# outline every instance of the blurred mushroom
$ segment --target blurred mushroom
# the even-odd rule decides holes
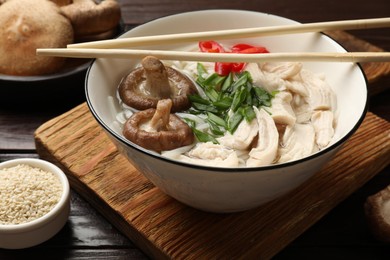
[[[188,109],[191,105],[187,95],[196,93],[196,88],[192,81],[187,77],[173,68],[165,66],[160,60],[152,56],[148,56],[143,59],[141,64],[142,66],[133,70],[124,78],[119,87],[119,95],[123,102],[129,106],[139,110],[142,110],[156,107],[159,100],[166,98],[171,98],[173,103],[172,112],[182,111]]]
[[[381,191],[367,198],[365,205],[365,212],[369,227],[374,235],[377,239],[385,242],[390,243],[390,185]]]
[[[86,38],[91,38],[95,35],[107,34],[111,32],[115,32],[120,20],[121,15],[120,6],[116,0],[104,0],[97,3],[93,0],[73,0],[71,4],[62,6],[61,9],[65,16],[68,17],[72,24],[74,31],[76,41],[80,41]]]
[[[194,140],[194,136],[190,127],[176,115],[170,113],[172,105],[172,100],[168,99],[164,99],[159,101],[156,109],[152,108],[137,112],[130,117],[125,123],[123,131],[124,136],[129,140],[145,148],[159,152],[173,149],[187,145],[192,144]]]
[[[68,5],[72,3],[72,0],[49,0],[55,3],[59,6],[63,6]]]

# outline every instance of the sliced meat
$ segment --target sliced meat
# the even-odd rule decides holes
[[[258,142],[256,146],[250,151],[248,161],[247,159],[246,166],[251,167],[264,166],[273,163],[276,157],[278,146],[278,142],[279,136],[277,128],[272,118],[265,110],[261,109],[254,108],[259,127],[258,138]]]

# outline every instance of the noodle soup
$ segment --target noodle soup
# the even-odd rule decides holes
[[[328,146],[332,141],[337,121],[337,103],[335,95],[325,76],[305,69],[301,63],[292,62],[276,63],[256,63],[230,64],[169,61],[162,61],[165,67],[174,69],[192,80],[197,91],[188,95],[191,104],[190,108],[174,113],[190,126],[195,137],[192,142],[173,149],[164,149],[157,151],[164,157],[193,164],[224,167],[257,167],[288,162],[306,157]],[[117,95],[123,110],[117,115],[117,127],[122,131],[127,120],[140,111],[123,102],[121,95]],[[239,43],[232,46],[224,46],[212,41],[213,45],[224,50],[234,50],[237,46],[249,48],[267,48]],[[230,67],[228,71],[220,66]],[[200,42],[200,47],[200,51],[204,42]],[[133,142],[137,143],[137,138],[134,138]]]
[[[300,64],[246,64],[246,68],[251,75],[253,85],[257,85],[268,93],[263,97],[272,97],[270,107],[263,103],[257,110],[262,113],[259,117],[271,118],[277,130],[277,138],[273,135],[265,140],[277,140],[277,152],[272,162],[266,165],[256,167],[248,166],[248,161],[251,157],[249,149],[235,149],[215,150],[220,154],[234,152],[231,156],[237,157],[238,167],[227,167],[222,160],[215,165],[203,160],[201,164],[180,161],[178,157],[185,156],[195,158],[205,154],[199,149],[188,153],[200,144],[214,146],[221,145],[223,137],[218,135],[220,124],[226,124],[226,118],[213,111],[222,121],[210,114],[174,112],[192,131],[194,124],[199,131],[212,129],[216,132],[206,135],[220,141],[216,143],[199,142],[193,133],[194,140],[192,144],[175,149],[157,151],[145,148],[125,138],[123,130],[128,118],[136,111],[143,111],[148,109],[134,110],[125,106],[117,96],[121,80],[140,63],[140,60],[98,58],[93,62],[86,77],[86,100],[91,113],[124,158],[128,160],[138,171],[128,171],[129,181],[138,180],[140,173],[161,191],[185,204],[198,209],[214,212],[235,212],[254,208],[281,196],[302,185],[332,159],[346,141],[359,127],[365,115],[367,104],[367,87],[363,72],[357,64],[351,63],[307,62]],[[179,14],[158,19],[126,32],[121,38],[176,33],[296,24],[296,22],[282,17],[256,12],[233,10],[209,10]],[[277,119],[271,117],[276,115],[277,100],[289,100],[291,95],[291,108],[295,114],[295,126],[302,126],[299,130],[303,132],[308,123],[302,123],[310,117],[310,121],[320,119],[313,116],[317,112],[332,112],[334,134],[328,145],[314,147],[311,155],[281,163],[282,149],[288,149],[294,142],[283,142],[288,137],[300,140],[289,128],[294,119],[283,124],[275,123]],[[327,36],[319,33],[306,33],[295,35],[267,36],[250,39],[226,40],[219,42],[228,50],[238,42],[258,46],[264,46],[271,52],[346,52],[343,48]],[[327,100],[331,107],[324,106],[308,114],[304,108],[315,103],[308,103],[299,92],[298,75],[305,77],[314,76],[313,80],[331,88],[333,94],[317,100]],[[176,68],[194,82],[199,75],[197,62],[173,62],[163,60],[166,66]],[[197,45],[174,44],[167,46],[142,46],[143,49],[174,50],[189,50],[200,51]],[[272,84],[258,84],[256,74],[250,70],[251,66],[260,69],[259,73],[277,79],[277,89],[275,92]],[[292,77],[282,78],[282,68],[286,65],[300,72]],[[203,63],[206,73],[201,73],[203,79],[207,79],[215,70],[214,64]],[[237,110],[245,110],[251,119],[259,125],[256,110],[252,113],[244,107],[238,106]],[[214,93],[205,91],[201,86],[196,85],[196,94],[205,99],[207,94]],[[227,132],[232,135],[237,134],[241,126],[232,131],[234,124],[229,124]],[[254,138],[248,146],[257,148],[258,139]],[[253,163],[259,163],[257,153],[252,152]],[[164,98],[163,107],[165,111],[170,105]],[[209,123],[211,119],[219,128],[214,129]],[[236,76],[235,81],[244,74],[240,71]],[[272,124],[271,120],[264,120],[264,125]],[[203,102],[195,96],[193,100]],[[115,157],[116,151],[110,149]],[[308,91],[315,91],[311,87]]]

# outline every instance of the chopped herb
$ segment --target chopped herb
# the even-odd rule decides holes
[[[231,106],[232,111],[235,112],[236,112],[238,108],[242,105],[247,96],[247,92],[245,87],[241,87],[234,93],[233,100]]]
[[[232,104],[233,98],[229,96],[223,96],[218,100],[212,103],[212,104],[220,110],[225,110],[230,108]]]
[[[260,106],[265,106],[270,107],[271,105],[271,100],[273,96],[265,90],[261,88],[257,87],[255,87],[254,90]]]
[[[206,95],[212,102],[216,102],[219,98],[219,95],[217,91],[211,86],[205,86],[204,89],[204,91]]]
[[[238,126],[241,122],[243,118],[242,111],[241,113],[241,108],[233,114],[233,115],[228,118],[228,131],[232,134],[234,133]]]
[[[233,82],[233,73],[231,72],[226,78],[222,85],[221,89],[224,93],[225,92],[229,89]]]
[[[226,131],[226,129],[224,128],[222,128],[215,123],[209,119],[206,121],[208,121],[210,128],[211,133],[218,137],[223,136]]]
[[[222,127],[226,128],[226,124],[225,120],[218,116],[212,113],[208,112],[207,114],[208,116],[208,120],[209,120],[214,123]]]
[[[197,69],[198,73],[198,77],[196,81],[203,90],[206,97],[195,95],[188,96],[193,105],[188,112],[194,114],[202,114],[207,115],[207,121],[210,127],[207,132],[203,132],[197,129],[194,124],[189,124],[193,129],[198,140],[204,142],[210,141],[214,143],[218,143],[216,137],[223,135],[226,130],[233,134],[244,118],[247,122],[251,122],[256,116],[255,112],[253,107],[270,107],[272,98],[279,92],[276,91],[269,93],[264,89],[258,86],[253,85],[252,77],[249,72],[245,71],[241,73],[230,72],[227,76],[220,76],[216,72],[206,77],[207,71],[201,63],[198,63]]]
[[[252,106],[245,106],[247,107],[243,107],[242,114],[248,123],[252,121],[256,116],[256,114]]]
[[[204,80],[203,75],[208,73],[203,64],[201,63],[197,63],[197,67],[198,77],[197,81],[200,80],[198,81],[203,82]]]
[[[202,98],[200,95],[194,94],[193,95],[189,95],[188,97],[191,102],[200,103],[200,104],[209,105],[212,103],[207,99]]]
[[[197,139],[201,142],[211,142],[215,144],[218,144],[218,141],[211,135],[201,131],[195,128],[192,128],[193,131]]]
[[[187,118],[183,118],[183,119],[191,128],[195,128],[196,126],[196,122],[194,120]]]
[[[218,113],[218,110],[213,106],[200,103],[194,102],[192,102],[192,104],[193,108],[194,108],[201,111],[205,112],[209,112]]]
[[[233,82],[229,88],[232,91],[230,92],[235,92],[238,88],[246,84],[250,78],[248,75],[249,75],[249,72],[246,72],[245,70],[245,72],[241,74],[241,75],[237,80]]]
[[[206,79],[202,82],[202,85],[205,86],[211,86],[216,89],[220,89],[221,87],[221,85],[224,81],[226,77],[225,76],[221,76],[216,73],[213,73]]]

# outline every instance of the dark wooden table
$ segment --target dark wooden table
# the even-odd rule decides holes
[[[277,255],[274,259],[390,259],[390,246],[374,239],[367,226],[364,214],[363,205],[367,197],[390,185],[390,168],[389,166],[338,206]],[[390,4],[388,0],[378,0],[364,1],[360,0],[326,1],[300,0],[291,1],[287,0],[272,1],[260,0],[235,1],[205,0],[190,1],[174,0],[119,0],[122,8],[123,27],[127,30],[156,18],[186,11],[209,9],[241,9],[265,12],[287,17],[304,23],[335,20],[385,17],[390,15]],[[109,223],[78,194],[72,190],[71,212],[68,222],[58,234],[47,242],[32,248],[23,250],[8,250],[0,249],[0,259],[25,259],[29,258],[72,259],[82,258],[91,259],[147,259],[146,255]],[[44,99],[25,106],[19,104],[13,105],[0,103],[0,162],[15,158],[26,157],[37,158],[33,134],[36,128],[46,121],[63,113],[84,101],[83,91],[81,90],[66,97],[60,102],[48,105],[46,101],[52,97],[43,95]],[[381,93],[371,96],[369,110],[390,122],[390,79],[380,80]],[[385,50],[390,51],[390,29],[350,31],[350,33]],[[83,80],[72,83],[73,87],[79,85],[83,89]],[[0,88],[8,88],[13,86],[2,84]],[[12,101],[15,97],[3,97]]]

